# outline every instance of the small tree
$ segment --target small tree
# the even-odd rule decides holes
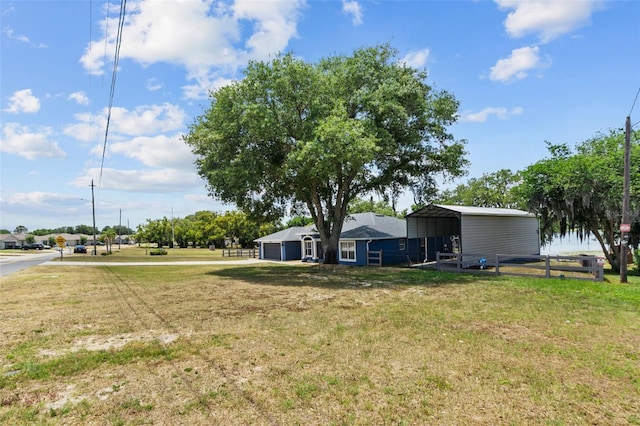
[[[105,229],[101,235],[101,239],[103,239],[106,245],[106,249],[107,253],[112,253],[112,246],[117,234],[115,229],[109,227]]]

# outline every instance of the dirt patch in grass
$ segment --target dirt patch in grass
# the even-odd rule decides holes
[[[56,279],[43,267],[33,268],[0,280],[0,366],[0,424],[256,424],[260,425],[301,424],[640,424],[640,298],[637,287],[564,280],[541,281],[468,276],[399,269],[263,265],[257,266],[56,267]]]

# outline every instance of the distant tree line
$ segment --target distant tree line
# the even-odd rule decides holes
[[[273,221],[266,221],[261,223],[253,219],[248,218],[244,213],[233,211],[222,213],[207,211],[200,211],[183,218],[175,218],[147,219],[146,223],[138,226],[135,236],[136,241],[142,243],[156,243],[159,247],[166,246],[172,247],[176,245],[184,248],[190,246],[208,247],[212,245],[223,247],[230,244],[243,247],[250,247],[254,245],[253,240],[276,231],[281,228],[280,223]]]
[[[28,228],[22,225],[19,225],[14,229],[13,233],[18,234],[23,234],[28,233],[35,236],[43,236],[51,234],[60,234],[64,233],[69,234],[82,234],[93,235],[94,231],[93,227],[87,225],[67,226],[51,229],[43,228],[34,230],[29,232]],[[113,230],[116,235],[133,235],[135,231],[125,226],[115,225],[113,226],[106,226],[100,231],[96,230],[96,234],[102,234]],[[10,234],[11,232],[6,229],[0,229],[0,234]]]

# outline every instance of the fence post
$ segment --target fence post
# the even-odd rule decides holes
[[[436,270],[439,271],[440,271],[440,253],[438,250],[436,253]]]
[[[497,276],[501,272],[499,271],[500,265],[500,255],[498,254],[496,254],[495,272]]]
[[[551,275],[550,270],[550,257],[548,254],[546,257],[546,271],[545,276],[546,278],[550,278]]]
[[[456,271],[459,272],[461,272],[462,268],[461,266],[462,262],[462,255],[461,253],[457,253],[456,255],[457,263],[457,267]]]

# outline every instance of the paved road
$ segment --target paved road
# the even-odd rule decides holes
[[[59,252],[46,250],[42,252],[31,252],[23,254],[9,256],[5,255],[0,256],[0,276],[5,276],[23,269],[38,265],[49,261],[59,255]]]
[[[59,252],[47,251],[46,252],[30,253],[8,256],[0,256],[0,276],[5,276],[23,269],[42,264],[53,267],[58,266],[149,266],[172,265],[243,265],[270,262],[269,261],[251,258],[242,260],[224,261],[178,261],[168,262],[164,261],[148,262],[94,262],[66,260],[62,262],[57,261],[53,261],[53,259],[60,256]]]

